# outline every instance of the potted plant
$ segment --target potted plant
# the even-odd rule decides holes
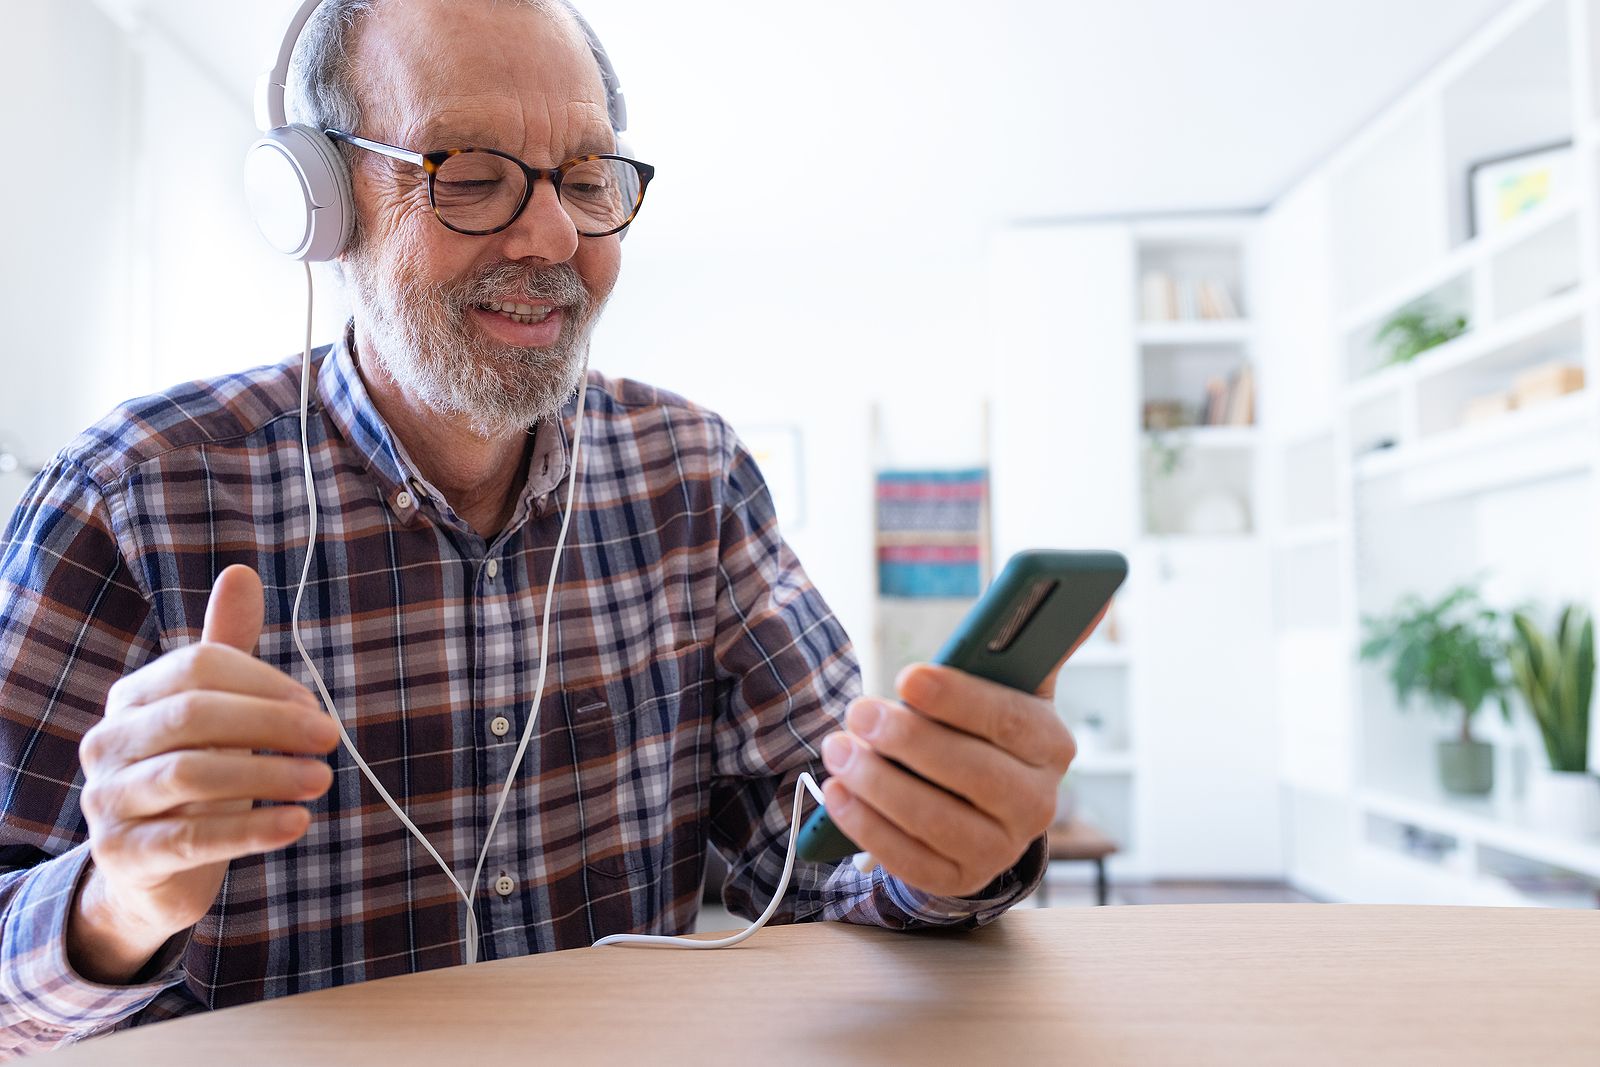
[[[1422,353],[1456,338],[1467,330],[1468,320],[1465,315],[1441,313],[1430,306],[1424,305],[1402,309],[1385,322],[1374,337],[1374,343],[1379,346],[1388,346],[1389,352],[1384,366],[1408,363]]]
[[[1146,528],[1150,533],[1162,534],[1174,532],[1177,527],[1173,503],[1165,498],[1167,488],[1183,467],[1189,442],[1186,427],[1175,427],[1170,429],[1150,429],[1146,431],[1144,494]]]
[[[1439,711],[1460,711],[1459,735],[1438,741],[1437,754],[1441,785],[1450,793],[1480,796],[1492,791],[1494,778],[1493,747],[1472,736],[1472,719],[1487,701],[1495,701],[1509,722],[1510,711],[1501,666],[1505,647],[1499,613],[1483,604],[1474,585],[1461,585],[1433,603],[1414,595],[1403,599],[1387,618],[1364,618],[1366,636],[1361,649],[1362,659],[1389,661],[1388,676],[1402,707],[1408,707],[1417,695]]]
[[[1595,669],[1594,623],[1582,606],[1570,604],[1561,612],[1554,634],[1543,631],[1524,611],[1512,615],[1512,632],[1508,650],[1514,685],[1539,728],[1550,762],[1551,774],[1531,777],[1529,784],[1529,812],[1541,827],[1577,835],[1600,834],[1600,783],[1588,773],[1589,722]]]

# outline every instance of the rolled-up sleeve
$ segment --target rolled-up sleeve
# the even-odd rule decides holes
[[[83,734],[101,717],[110,685],[159,653],[148,599],[140,592],[116,533],[116,523],[104,491],[87,472],[65,457],[39,475],[12,516],[0,546],[0,1047],[13,1054],[44,1049],[109,1027],[141,1009],[158,991],[178,980],[177,951],[169,945],[147,969],[150,979],[120,988],[88,982],[71,967],[66,948],[66,927],[78,884],[91,860],[80,802],[83,779],[77,751]]]

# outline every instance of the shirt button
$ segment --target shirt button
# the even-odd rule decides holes
[[[402,511],[410,510],[413,505],[413,497],[409,492],[402,490],[396,496],[394,501],[396,508]]]
[[[509,732],[511,725],[509,719],[503,716],[497,716],[491,721],[490,726],[491,732],[497,737],[503,737]]]
[[[496,880],[494,884],[494,889],[496,893],[503,897],[508,897],[514,891],[515,885],[513,880],[509,875],[501,874]]]
[[[498,562],[493,559],[489,559],[486,565],[486,571],[489,578],[493,579],[497,577],[499,568]]]

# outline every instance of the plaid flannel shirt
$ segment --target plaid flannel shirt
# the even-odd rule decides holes
[[[10,521],[0,560],[0,1049],[27,1051],[154,1019],[462,962],[464,905],[341,748],[329,755],[335,781],[295,846],[233,862],[211,912],[161,951],[134,985],[103,987],[75,973],[65,953],[65,923],[88,856],[77,743],[101,715],[112,683],[164,653],[197,640],[214,576],[234,562],[254,566],[266,585],[266,622],[257,655],[306,683],[287,625],[306,544],[298,360],[197,383],[124,405],[63,451],[33,485]],[[800,770],[822,776],[817,747],[861,685],[850,643],[779,534],[769,495],[751,457],[717,416],[661,390],[589,374],[581,480],[552,612],[550,674],[533,738],[477,888],[484,960],[583,946],[610,932],[690,932],[700,904],[708,840],[728,858],[727,907],[749,917],[769,901],[783,867],[793,790]],[[537,674],[539,615],[564,501],[574,406],[537,427],[526,486],[511,522],[490,540],[478,535],[423,478],[378,415],[359,378],[348,329],[344,342],[316,354],[309,433],[322,519],[301,628],[360,752],[461,878],[471,871],[528,713]],[[929,897],[878,871],[799,864],[776,921],[833,919],[898,928],[982,924],[1027,894],[1043,874],[1042,841],[980,900]]]

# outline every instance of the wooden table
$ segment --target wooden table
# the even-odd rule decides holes
[[[430,972],[275,1000],[111,1035],[42,1058],[47,1067],[87,1064],[158,1067],[335,1064],[513,1065],[576,1062],[765,1064],[840,1062],[1146,1064],[1186,1063],[1596,1064],[1600,1052],[1600,912],[1323,905],[1228,905],[1019,910],[973,935],[910,935],[832,924],[770,929],[735,950],[699,952],[620,948],[575,951]]]

